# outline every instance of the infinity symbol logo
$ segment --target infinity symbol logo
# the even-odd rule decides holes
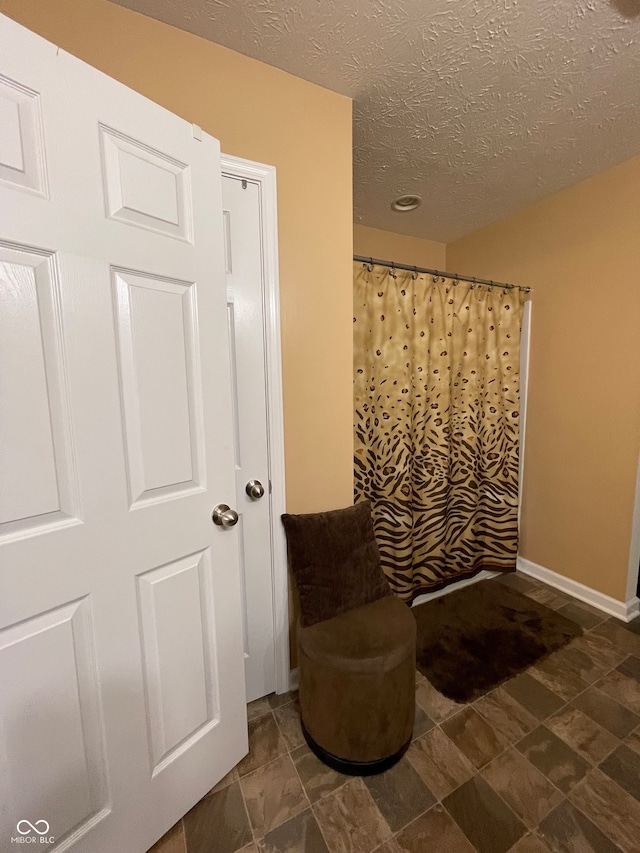
[[[35,825],[24,819],[19,821],[16,827],[17,831],[22,835],[25,835],[33,831],[40,835],[44,835],[49,832],[50,824],[45,820],[36,821]],[[20,828],[26,826],[28,829]],[[44,827],[42,830],[37,827]]]

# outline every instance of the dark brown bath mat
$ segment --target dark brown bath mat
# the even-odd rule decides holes
[[[472,701],[525,669],[550,653],[559,649],[583,633],[581,627],[565,617],[503,584],[497,578],[478,582],[458,591],[412,608],[417,624],[417,667],[439,691],[449,698],[462,703]]]

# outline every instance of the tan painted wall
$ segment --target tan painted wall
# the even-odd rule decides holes
[[[226,153],[270,164],[277,167],[287,503],[291,512],[313,511],[352,504],[352,227],[351,100],[249,58],[102,0],[0,0],[0,10],[58,45],[217,137]]]
[[[446,244],[413,237],[359,225],[353,225],[354,254],[363,255],[396,262],[441,270],[445,270]],[[411,213],[398,215],[410,216]]]
[[[531,355],[524,477],[521,555],[527,559],[620,600],[625,600],[640,432],[640,158],[636,158],[544,200],[447,246],[447,267],[498,280],[533,286]]]

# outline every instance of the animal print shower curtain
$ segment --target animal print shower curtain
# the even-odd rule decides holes
[[[420,593],[431,591],[483,570],[514,570],[518,543],[519,404],[519,350],[525,292],[396,270],[395,279],[387,267],[377,266],[370,272],[366,264],[354,263],[354,385],[355,500],[372,501],[376,534],[384,568],[394,593],[409,602]]]

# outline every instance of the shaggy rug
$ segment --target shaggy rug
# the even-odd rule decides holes
[[[582,634],[582,628],[567,618],[514,590],[495,579],[479,582],[411,609],[417,621],[417,667],[439,691],[452,700],[463,703],[474,700]]]

